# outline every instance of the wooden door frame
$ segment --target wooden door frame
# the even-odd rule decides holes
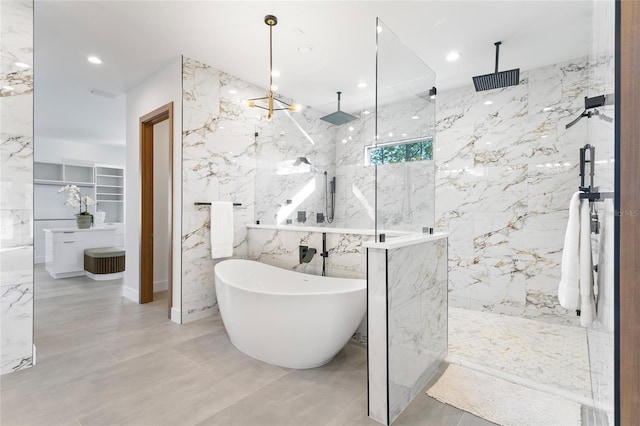
[[[153,301],[153,201],[154,194],[153,181],[153,126],[168,119],[169,122],[169,200],[170,208],[169,221],[168,298],[168,317],[171,318],[173,279],[172,273],[173,267],[173,222],[174,218],[173,169],[173,102],[168,103],[140,117],[140,174],[141,180],[140,213],[140,303],[144,304]]]
[[[640,181],[640,123],[638,119],[640,108],[640,83],[637,78],[640,73],[640,1],[617,0],[616,5],[616,119],[615,123],[616,141],[616,202],[615,233],[616,247],[615,258],[618,266],[615,270],[615,379],[615,425],[634,426],[640,417],[640,283],[638,279],[640,274],[640,191],[637,186]]]

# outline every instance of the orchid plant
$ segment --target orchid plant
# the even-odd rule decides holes
[[[95,201],[88,195],[83,195],[77,185],[67,185],[59,189],[58,193],[66,191],[69,193],[65,204],[74,207],[79,208],[79,215],[91,215],[87,210],[89,205],[94,205]],[[82,210],[84,205],[84,211]]]

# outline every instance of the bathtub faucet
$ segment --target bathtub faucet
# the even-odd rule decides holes
[[[310,248],[307,246],[300,245],[299,248],[299,262],[300,264],[305,263],[309,263],[312,259],[316,252],[316,249],[312,248]]]

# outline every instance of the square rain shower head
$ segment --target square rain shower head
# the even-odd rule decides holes
[[[476,92],[477,91],[481,91],[517,85],[519,84],[519,68],[510,70],[492,73],[479,76],[472,77]]]
[[[357,117],[342,111],[337,111],[333,113],[320,118],[321,119],[334,125],[342,125],[349,122],[357,119]]]

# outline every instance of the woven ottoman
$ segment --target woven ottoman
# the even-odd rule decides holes
[[[87,276],[95,280],[110,280],[122,278],[125,267],[125,250],[117,247],[104,247],[102,248],[92,248],[84,250],[84,269]]]

